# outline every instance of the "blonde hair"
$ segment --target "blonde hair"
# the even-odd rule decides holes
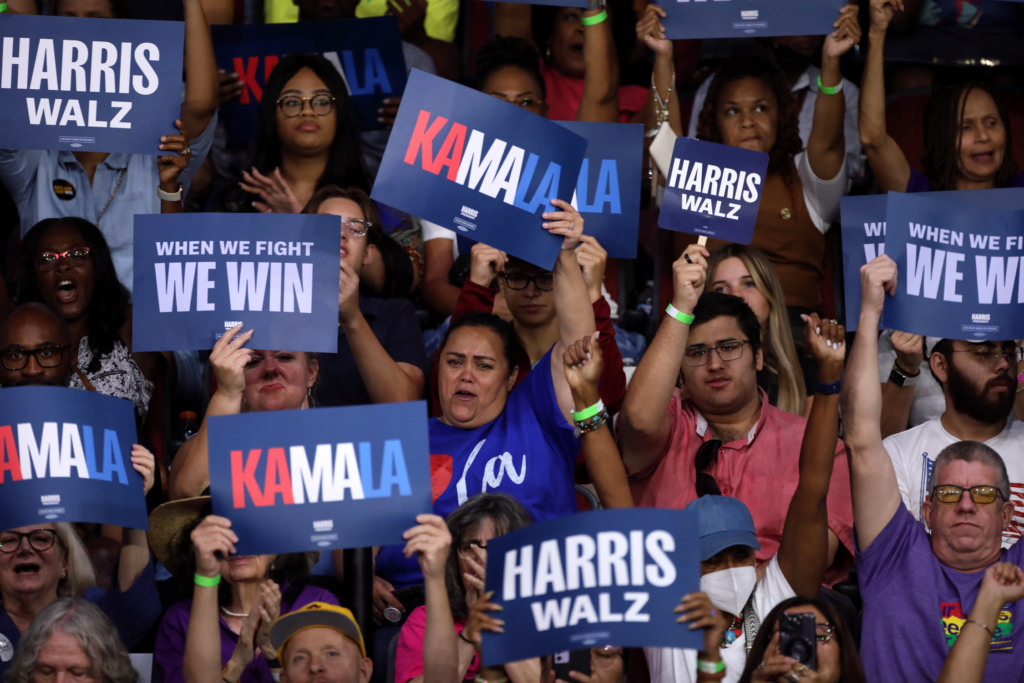
[[[776,272],[765,254],[755,247],[738,244],[727,244],[716,250],[709,258],[707,282],[712,284],[717,267],[728,258],[738,258],[744,263],[756,287],[769,304],[768,324],[762,326],[762,344],[765,368],[774,375],[779,388],[777,407],[785,412],[801,415],[805,412],[807,395],[803,376],[786,310],[784,294]]]
[[[58,598],[82,596],[90,588],[96,585],[95,573],[86,549],[71,523],[56,523],[51,526],[57,535],[55,546],[66,563],[66,575],[58,581],[57,594]],[[0,605],[2,605],[2,595],[0,595]]]
[[[74,528],[70,523],[55,523],[54,527],[62,549],[67,566],[66,576],[58,582],[57,592],[59,597],[79,597],[96,584],[95,574],[86,549]]]

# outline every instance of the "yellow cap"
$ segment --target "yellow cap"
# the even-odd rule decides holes
[[[297,610],[280,616],[271,627],[270,639],[280,661],[284,659],[284,647],[293,636],[307,629],[320,627],[333,629],[349,637],[358,644],[363,657],[367,656],[364,642],[358,625],[349,609],[322,602],[312,602]]]

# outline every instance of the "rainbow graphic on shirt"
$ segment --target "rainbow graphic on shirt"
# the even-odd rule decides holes
[[[947,642],[947,646],[952,647],[966,621],[966,617],[963,613],[960,603],[956,602],[940,602],[943,629]],[[1011,620],[1012,614],[1009,610],[1003,609],[1000,613],[995,629],[995,634],[991,642],[990,652],[1005,651],[1012,651],[1012,643],[1011,636],[1014,628]]]

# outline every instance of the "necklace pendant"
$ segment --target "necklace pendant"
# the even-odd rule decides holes
[[[732,644],[736,639],[736,634],[731,630],[727,630],[723,637],[724,642],[728,645]]]
[[[789,208],[783,208],[780,212],[780,217],[784,220],[789,220],[792,216],[791,212]]]

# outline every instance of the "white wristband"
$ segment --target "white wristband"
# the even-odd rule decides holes
[[[182,200],[183,192],[182,186],[179,182],[177,193],[168,193],[164,191],[158,186],[157,188],[158,196],[162,201],[177,202]]]

